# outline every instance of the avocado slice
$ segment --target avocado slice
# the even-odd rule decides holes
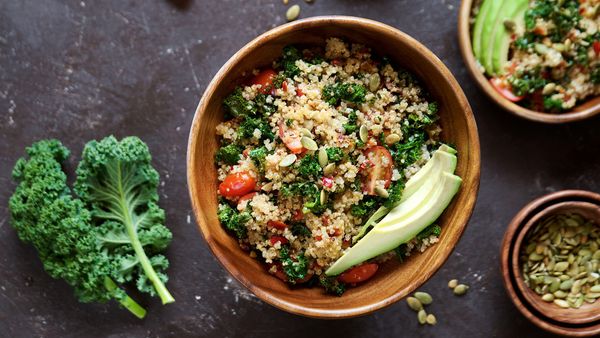
[[[435,171],[444,171],[453,173],[456,167],[457,159],[455,155],[456,150],[444,144],[442,144],[433,154],[431,159],[414,175],[408,180],[403,191],[401,200],[397,202],[396,206],[406,200],[420,188],[427,179],[430,174]],[[365,223],[357,235],[353,239],[354,243],[363,236],[372,224],[378,221],[390,212],[390,209],[382,205]]]
[[[494,0],[489,10],[486,15],[481,35],[481,53],[479,59],[479,61],[489,75],[492,75],[492,69],[491,58],[493,42],[493,37],[494,39],[496,29],[498,29],[498,23],[501,17],[503,17],[502,13],[507,6],[507,4],[514,2],[514,0]],[[502,25],[501,21],[499,25]]]
[[[401,214],[390,213],[363,238],[339,259],[326,271],[326,275],[331,276],[338,275],[353,266],[391,250],[413,238],[426,227],[436,221],[443,212],[459,189],[462,179],[450,173],[444,172],[430,179],[436,181],[433,189],[425,194],[416,193],[412,198],[422,198],[420,206],[415,210],[407,210],[411,214],[403,218]]]
[[[472,30],[472,42],[473,50],[475,57],[479,60],[481,56],[482,50],[482,35],[485,22],[488,12],[489,12],[493,2],[499,0],[483,0],[480,6],[479,11],[475,19],[475,23]]]
[[[515,30],[520,31],[524,30],[525,22],[524,18],[526,10],[529,8],[529,0],[507,0],[507,3],[510,3],[510,7],[503,13],[507,16],[502,18],[500,22],[501,26],[496,31],[494,39],[494,44],[492,54],[492,63],[493,73],[496,75],[504,75],[505,71],[504,67],[508,61],[508,57],[511,40],[512,31],[507,30],[504,25],[504,20],[512,20],[515,24]]]

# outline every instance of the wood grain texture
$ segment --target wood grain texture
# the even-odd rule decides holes
[[[570,111],[560,114],[552,114],[530,110],[508,100],[499,94],[492,86],[484,74],[480,71],[473,53],[471,39],[470,25],[469,21],[474,0],[462,0],[460,8],[458,22],[458,30],[459,48],[466,66],[469,72],[478,85],[490,99],[507,111],[521,117],[540,122],[556,124],[577,121],[589,118],[600,113],[600,96],[591,98],[578,105]]]
[[[330,16],[310,18],[282,26],[265,33],[246,45],[225,64],[210,83],[199,104],[191,128],[188,147],[187,170],[189,190],[195,216],[200,229],[209,247],[226,269],[240,282],[265,302],[292,313],[318,318],[339,318],[363,315],[389,305],[406,296],[428,280],[446,260],[460,238],[471,215],[479,188],[480,168],[480,151],[476,125],[470,107],[462,90],[450,72],[437,57],[422,45],[407,35],[391,27],[374,21],[350,17]],[[292,288],[268,274],[260,262],[251,258],[238,247],[237,241],[223,230],[217,219],[217,181],[213,158],[217,145],[215,126],[223,120],[222,101],[235,87],[244,81],[243,74],[249,74],[251,70],[268,65],[280,56],[283,47],[290,44],[313,45],[324,45],[325,39],[333,36],[354,42],[359,42],[371,47],[380,55],[387,55],[399,65],[416,75],[435,100],[439,101],[443,140],[456,146],[459,154],[457,173],[464,180],[461,189],[439,221],[443,230],[439,242],[422,254],[412,256],[401,265],[396,262],[386,263],[369,283],[349,290],[340,298],[324,294],[321,288]]]
[[[557,334],[572,336],[594,336],[600,334],[600,301],[592,304],[586,303],[579,309],[562,309],[551,303],[546,303],[523,283],[519,259],[519,254],[525,237],[530,228],[541,219],[553,214],[571,211],[579,213],[583,216],[594,220],[598,223],[600,219],[600,195],[590,192],[578,190],[566,190],[543,196],[533,201],[523,208],[513,219],[507,229],[501,248],[501,265],[504,285],[512,301],[520,312],[528,319],[539,327]]]

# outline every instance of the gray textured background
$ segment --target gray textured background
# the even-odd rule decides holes
[[[0,0],[0,185],[0,323],[0,337],[147,337],[236,337],[300,336],[390,337],[394,336],[483,337],[548,337],[518,314],[503,290],[499,269],[499,246],[507,223],[523,204],[542,194],[565,188],[600,190],[600,136],[600,118],[566,126],[547,126],[519,119],[503,112],[486,99],[468,75],[459,54],[456,37],[458,0],[318,0],[312,5],[301,3],[303,17],[328,14],[342,14],[368,17],[395,26],[421,41],[442,59],[459,80],[472,105],[479,126],[483,164],[480,195],[473,217],[458,247],[443,268],[421,289],[432,293],[436,302],[429,309],[439,317],[437,327],[418,327],[414,313],[402,302],[362,318],[336,321],[319,321],[290,315],[262,303],[237,284],[212,257],[195,226],[186,188],[185,155],[188,131],[200,94],[221,65],[238,49],[260,33],[284,22],[286,8],[279,0],[219,1],[116,0],[112,1]],[[32,248],[19,242],[8,221],[7,200],[13,188],[9,172],[25,146],[40,138],[58,137],[75,152],[74,164],[85,141],[110,134],[118,136],[137,134],[149,144],[162,179],[161,200],[175,238],[167,254],[171,262],[169,288],[178,302],[162,307],[157,299],[143,299],[150,315],[142,322],[114,305],[79,305],[68,286],[47,276]],[[473,286],[469,294],[462,298],[453,297],[445,285],[450,278],[458,278]]]

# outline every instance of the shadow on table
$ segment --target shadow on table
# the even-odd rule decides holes
[[[168,3],[180,10],[187,10],[190,6],[192,4],[193,0],[167,0]]]

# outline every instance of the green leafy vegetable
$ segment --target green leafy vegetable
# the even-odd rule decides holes
[[[358,118],[356,113],[353,109],[348,115],[348,123],[347,123],[343,125],[345,132],[346,135],[354,133],[358,128],[357,122]]]
[[[371,213],[375,208],[378,204],[378,202],[376,198],[371,196],[364,196],[366,197],[357,204],[352,206],[351,210],[351,214],[354,216],[359,217],[363,217]]]
[[[405,141],[394,144],[391,150],[392,156],[397,166],[401,168],[405,168],[411,165],[421,158],[422,154],[422,148],[425,142],[426,137],[424,132],[420,130],[416,130],[411,133],[402,133],[405,135],[410,135]]]
[[[363,86],[359,84],[351,83],[336,83],[332,85],[327,85],[322,91],[322,95],[324,100],[328,103],[333,106],[337,106],[342,100],[356,104],[364,103],[366,99],[367,89]]]
[[[261,135],[259,139],[265,139],[274,140],[275,136],[270,126],[266,120],[262,118],[246,117],[240,125],[238,129],[238,135],[242,138],[250,138],[254,137],[254,131],[258,129]]]
[[[238,87],[225,99],[223,103],[226,111],[235,117],[244,117],[256,115],[257,111],[256,104],[252,101],[247,100],[243,97],[242,93],[242,89]]]
[[[546,85],[547,81],[543,78],[540,75],[539,69],[532,72],[525,73],[520,76],[516,77],[509,77],[509,83],[511,84],[513,93],[518,96],[529,94],[541,89]]]
[[[543,101],[544,107],[547,111],[553,111],[557,112],[563,110],[562,103],[563,105],[563,101],[559,99],[554,99],[550,97],[546,96],[548,97],[544,97]]]
[[[307,154],[307,155],[303,157],[297,166],[298,171],[301,176],[307,178],[317,178],[322,170],[321,166],[319,165],[318,160],[316,155],[311,155]]]
[[[427,227],[418,234],[417,234],[416,238],[419,240],[423,240],[433,235],[434,236],[439,236],[441,233],[441,228],[440,226],[436,224],[432,224]]]
[[[46,140],[37,142],[27,149],[29,158],[22,158],[18,160],[13,171],[13,178],[19,184],[8,202],[11,215],[11,222],[21,240],[35,247],[47,273],[54,278],[64,280],[74,288],[75,294],[81,302],[105,302],[113,298],[139,318],[143,318],[147,312],[115,284],[113,280],[121,280],[124,273],[121,266],[114,263],[126,259],[122,254],[104,250],[99,244],[103,239],[103,229],[92,226],[92,216],[81,200],[73,198],[66,182],[67,178],[60,164],[67,159],[69,152],[58,140]]]
[[[327,293],[333,294],[338,296],[342,296],[346,289],[346,285],[342,282],[338,281],[336,277],[330,277],[323,274],[319,276],[319,281],[320,283],[324,288]]]
[[[215,157],[216,162],[221,162],[232,165],[236,165],[241,157],[242,150],[241,147],[235,144],[228,144],[228,145],[220,147],[218,151],[216,152]]]
[[[385,200],[383,205],[387,208],[391,209],[393,208],[400,202],[404,188],[404,182],[402,181],[394,181],[387,190],[389,195],[387,199]]]
[[[75,191],[91,212],[92,223],[99,228],[101,248],[112,258],[111,263],[119,267],[119,274],[116,279],[120,282],[135,281],[140,291],[159,296],[164,304],[175,301],[164,285],[168,278],[164,271],[168,265],[166,258],[158,253],[166,248],[171,240],[173,234],[164,226],[165,216],[164,211],[157,205],[159,176],[157,171],[151,166],[151,156],[145,143],[136,137],[128,137],[119,142],[111,136],[99,141],[90,141],[84,148],[81,161],[77,169],[77,179],[75,185]]]
[[[283,246],[280,250],[280,259],[282,264],[283,270],[287,276],[289,284],[294,284],[298,280],[304,279],[308,272],[308,261],[303,253],[297,254],[295,258],[293,258],[290,255],[288,246]]]
[[[251,218],[249,212],[239,212],[226,203],[220,203],[219,208],[218,217],[221,224],[228,230],[234,234],[237,238],[241,239],[247,237],[247,231],[246,224]]]
[[[297,60],[301,59],[301,55],[299,50],[293,46],[285,46],[282,53],[283,54],[282,59],[282,66],[285,76],[289,78],[293,79],[293,77],[300,74],[300,70],[296,64]]]
[[[293,235],[298,236],[309,236],[311,235],[311,231],[310,230],[305,224],[301,223],[294,223],[292,224],[291,225],[291,231]]]
[[[338,147],[332,147],[326,149],[327,156],[329,161],[332,162],[338,162],[342,160],[344,156],[344,153],[342,149]]]
[[[267,154],[268,154],[268,149],[267,151],[266,147],[263,146],[255,149],[253,149],[249,152],[249,156],[252,160],[255,165],[259,170],[259,171],[263,172]]]

